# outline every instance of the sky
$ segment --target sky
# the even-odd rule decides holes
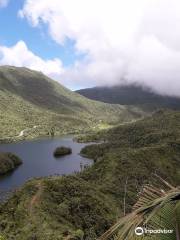
[[[180,0],[174,0],[66,0],[0,0],[0,65],[24,66],[34,70],[40,71],[69,88],[74,90],[75,89],[97,86],[108,86],[128,84],[137,84],[151,88],[154,91],[163,95],[176,96],[180,96]]]

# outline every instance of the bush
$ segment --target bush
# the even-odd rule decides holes
[[[55,153],[54,151],[54,156],[57,157],[59,157],[70,154],[72,153],[72,149],[71,148],[62,146],[63,147],[60,147],[56,148]]]
[[[22,164],[22,160],[17,156],[11,153],[0,153],[0,175],[6,174],[8,172],[13,170],[18,166],[21,164]]]

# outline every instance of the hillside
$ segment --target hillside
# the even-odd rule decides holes
[[[0,175],[2,175],[14,170],[17,167],[21,164],[22,164],[22,160],[18,157],[15,155],[11,153],[0,153]]]
[[[34,239],[43,240],[65,240],[69,239],[74,240],[94,240],[112,225],[119,217],[123,215],[124,205],[125,183],[127,188],[126,203],[125,208],[126,212],[130,212],[132,205],[137,201],[137,193],[145,182],[156,184],[153,173],[155,173],[159,175],[175,186],[180,183],[180,112],[170,111],[159,111],[151,117],[132,123],[106,130],[101,131],[97,134],[89,136],[87,140],[95,140],[106,141],[103,143],[83,148],[82,154],[86,155],[96,160],[93,166],[80,173],[69,176],[42,178],[29,181],[18,191],[14,195],[11,199],[0,207],[0,231],[7,239],[26,240]]]
[[[33,71],[26,68],[21,68],[6,66],[1,66],[0,69],[0,138],[2,139],[16,136],[22,137],[21,131],[25,129],[29,129],[25,135],[29,137],[42,135],[46,135],[50,132],[52,127],[56,135],[61,134],[72,133],[95,128],[101,127],[119,122],[127,121],[140,116],[144,113],[137,108],[130,106],[118,106],[110,104],[106,104],[90,100],[71,91],[39,72]]]
[[[150,89],[135,85],[129,85],[131,86],[126,86],[104,87],[97,87],[85,89],[78,90],[77,92],[82,95],[90,99],[101,101],[106,103],[110,103],[126,105],[133,105],[140,106],[144,108],[153,109],[161,108],[180,109],[180,98],[164,96],[153,93]]]

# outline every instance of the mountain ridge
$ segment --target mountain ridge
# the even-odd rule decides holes
[[[30,128],[36,125],[40,126],[31,137],[40,135],[48,135],[50,128],[55,127],[55,134],[57,135],[82,131],[95,128],[102,125],[111,124],[109,125],[119,122],[127,121],[142,115],[143,111],[130,106],[123,106],[103,103],[87,99],[79,94],[71,91],[43,74],[43,73],[31,70],[23,67],[1,66],[0,69],[0,117],[0,138],[7,136],[14,136],[19,134],[23,129]]]
[[[137,85],[124,85],[124,86],[102,87],[96,87],[84,89],[77,90],[78,93],[90,99],[101,101],[106,103],[126,105],[133,105],[140,106],[143,108],[155,109],[160,108],[168,108],[176,110],[176,109],[180,109],[180,98],[176,97],[164,96],[157,93],[154,93],[151,89]]]

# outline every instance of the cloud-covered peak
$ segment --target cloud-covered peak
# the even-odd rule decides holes
[[[67,38],[74,40],[76,51],[87,54],[82,61],[76,61],[72,67],[65,69],[62,74],[55,76],[68,85],[74,86],[79,85],[84,86],[121,84],[125,81],[129,83],[137,82],[146,85],[163,94],[174,95],[180,95],[180,14],[180,4],[179,0],[108,0],[52,0],[26,0],[24,6],[19,12],[20,17],[27,19],[32,26],[37,27],[42,24],[47,26],[51,38],[59,44],[63,45]]]

